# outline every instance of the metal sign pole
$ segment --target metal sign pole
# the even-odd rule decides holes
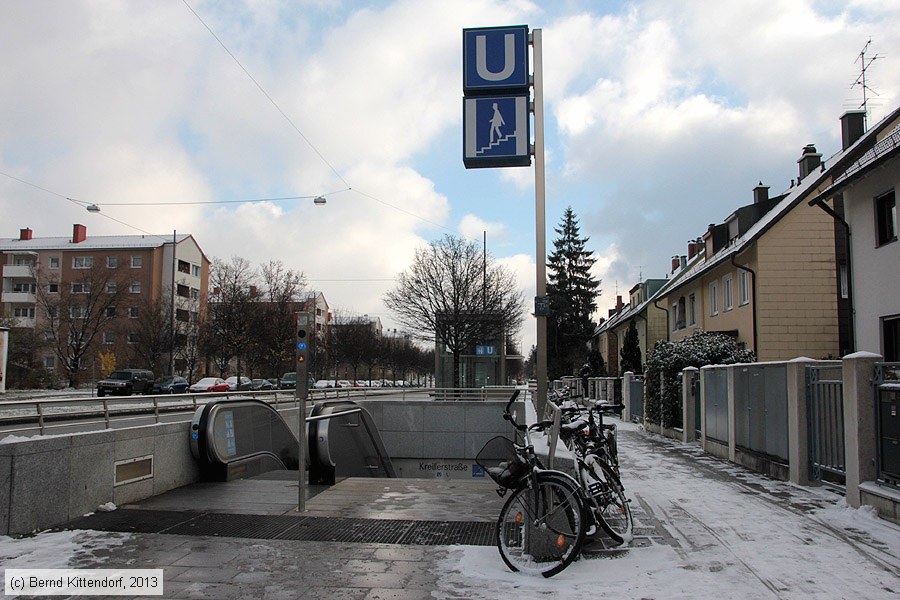
[[[543,86],[542,59],[542,29],[533,29],[532,34],[533,58],[534,121],[535,198],[536,222],[536,296],[542,299],[546,297],[546,235],[545,212],[545,170],[544,137]],[[539,420],[543,417],[548,387],[547,374],[547,318],[545,314],[536,314],[536,360],[537,398],[535,404]]]

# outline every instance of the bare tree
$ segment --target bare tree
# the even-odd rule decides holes
[[[234,256],[229,263],[217,258],[212,261],[210,273],[210,283],[212,300],[209,306],[209,327],[205,347],[214,360],[220,376],[226,375],[231,358],[238,358],[236,375],[241,376],[242,360],[251,339],[254,321],[253,314],[259,307],[254,305],[259,297],[256,273],[246,259]]]
[[[442,239],[416,251],[413,263],[406,272],[399,274],[396,287],[385,295],[385,303],[403,326],[421,339],[435,338],[446,346],[453,358],[453,381],[456,386],[460,385],[460,355],[489,338],[501,339],[518,331],[524,320],[523,294],[517,287],[513,274],[484,253],[476,244],[448,234]]]
[[[156,298],[147,298],[128,309],[135,312],[133,324],[130,328],[132,338],[131,353],[135,355],[143,365],[158,374],[162,374],[168,370],[168,354],[172,351],[173,335],[171,323],[172,315],[169,301],[160,296]]]
[[[344,364],[352,370],[354,381],[359,379],[358,375],[360,366],[367,363],[376,351],[378,340],[369,318],[359,316],[347,317],[336,316],[335,322],[331,327],[331,347],[333,358],[336,364]]]
[[[270,373],[277,376],[286,371],[290,371],[293,364],[295,332],[294,325],[294,314],[305,288],[305,278],[303,273],[286,268],[281,261],[271,261],[261,267],[263,291],[262,298],[265,302],[262,309],[256,312],[258,335],[254,336],[257,356],[261,365]]]
[[[98,335],[109,327],[130,306],[130,274],[120,269],[111,269],[100,265],[73,271],[73,276],[62,284],[58,272],[35,267],[33,273],[36,282],[35,293],[37,305],[43,311],[40,329],[51,345],[70,386],[77,385],[83,360],[88,354]]]

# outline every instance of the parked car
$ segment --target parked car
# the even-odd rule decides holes
[[[190,392],[198,393],[203,392],[222,392],[229,391],[229,385],[225,380],[215,377],[206,377],[196,382],[188,388]]]
[[[335,387],[342,388],[349,388],[354,387],[352,383],[348,380],[338,380]]]
[[[152,371],[139,369],[125,369],[114,371],[106,378],[98,382],[97,387],[97,394],[100,398],[106,395],[116,395],[149,394],[152,390],[153,382],[155,378]]]
[[[230,391],[241,391],[250,389],[251,382],[252,380],[248,377],[241,376],[239,382],[237,376],[233,376],[226,379],[226,383],[228,383]]]
[[[153,394],[168,394],[185,393],[190,384],[184,377],[176,376],[165,376],[157,379],[153,382],[152,391]]]
[[[314,385],[314,389],[325,389],[329,388],[334,387],[332,380],[317,380]]]
[[[250,385],[248,389],[256,391],[259,390],[271,390],[275,387],[272,382],[266,379],[252,379]]]
[[[297,376],[296,372],[285,372],[280,381],[280,389],[292,389],[296,387]]]

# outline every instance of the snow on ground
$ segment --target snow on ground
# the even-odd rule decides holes
[[[877,517],[871,507],[851,510],[840,496],[824,488],[808,488],[769,479],[703,453],[697,445],[686,445],[647,433],[634,424],[620,423],[619,443],[623,480],[634,507],[636,528],[660,533],[648,547],[635,547],[614,558],[583,558],[550,580],[508,572],[495,547],[455,547],[439,567],[444,574],[440,587],[447,592],[463,584],[479,598],[516,597],[531,598],[557,593],[568,599],[593,598],[612,593],[618,598],[748,598],[820,598],[875,599],[900,597],[900,527]]]
[[[78,558],[87,554],[92,554],[98,550],[112,550],[127,542],[133,534],[74,530],[76,531],[46,532],[32,537],[14,538],[0,535],[0,563],[3,569],[12,568],[46,569],[53,568],[67,568]],[[95,557],[94,560],[103,560]]]

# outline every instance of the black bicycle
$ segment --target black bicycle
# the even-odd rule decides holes
[[[593,534],[596,529],[592,511],[586,508],[584,491],[571,476],[563,472],[543,468],[530,441],[529,427],[518,423],[510,408],[520,393],[516,390],[506,405],[503,416],[524,436],[525,444],[518,444],[502,436],[491,439],[476,457],[476,461],[499,486],[498,492],[502,498],[508,491],[512,492],[502,508],[495,531],[498,549],[504,562],[512,571],[530,573],[550,577],[564,570],[579,554],[586,535]],[[546,427],[546,422],[531,428]]]

